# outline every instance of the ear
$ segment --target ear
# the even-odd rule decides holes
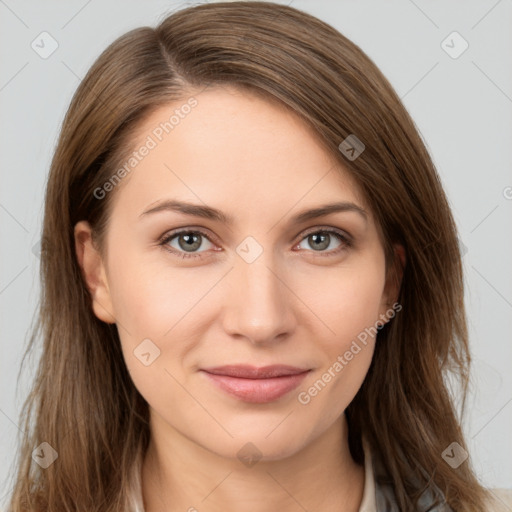
[[[393,244],[394,260],[387,273],[385,286],[384,288],[381,305],[381,319],[386,323],[391,319],[384,320],[382,317],[385,316],[385,312],[390,310],[393,304],[397,302],[399,294],[406,262],[406,255],[404,247],[400,244]]]
[[[112,302],[106,274],[105,267],[100,254],[95,245],[92,236],[92,230],[88,222],[84,221],[80,221],[75,225],[74,230],[75,247],[77,258],[82,274],[85,283],[92,297],[92,305],[93,311],[97,318],[107,323],[115,323],[116,321],[113,312]]]

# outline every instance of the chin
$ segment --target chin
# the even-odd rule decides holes
[[[295,436],[291,437],[289,432],[285,429],[278,433],[278,429],[269,435],[273,427],[269,429],[267,425],[264,429],[250,429],[242,435],[232,432],[233,438],[229,438],[227,434],[221,439],[213,439],[210,437],[202,443],[203,447],[220,456],[226,458],[238,458],[241,462],[249,460],[270,461],[281,460],[294,455],[304,447],[307,443],[307,434],[304,432],[303,436]]]

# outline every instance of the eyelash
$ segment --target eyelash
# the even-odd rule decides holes
[[[344,250],[348,249],[352,247],[352,242],[350,238],[341,231],[334,228],[314,228],[314,230],[308,231],[305,233],[298,243],[300,243],[305,239],[314,234],[326,233],[335,235],[342,244],[341,246],[336,249],[327,252],[321,251],[314,256],[325,257],[333,256]],[[169,252],[183,259],[201,257],[201,253],[188,253],[174,250],[167,245],[172,239],[181,234],[197,234],[202,236],[212,243],[208,234],[201,230],[184,229],[166,234],[159,240],[159,245]]]

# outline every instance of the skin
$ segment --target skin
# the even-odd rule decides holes
[[[218,87],[194,95],[199,104],[145,157],[115,191],[114,207],[107,231],[105,261],[93,245],[89,223],[81,221],[75,227],[77,257],[92,297],[94,314],[103,321],[117,324],[125,361],[135,385],[150,406],[151,442],[142,468],[142,487],[146,511],[269,511],[357,511],[363,495],[364,468],[356,464],[349,452],[345,411],[365,378],[374,350],[374,337],[306,406],[298,402],[297,395],[312,386],[350,346],[359,333],[378,322],[397,298],[398,283],[386,276],[384,251],[374,219],[354,179],[329,155],[309,127],[279,104],[234,88]],[[230,396],[212,385],[199,368],[239,363],[261,366],[280,363],[313,369],[298,388],[270,404],[251,404]],[[170,211],[140,215],[166,197],[214,207],[235,218],[233,225]],[[199,237],[200,247],[191,250],[197,256],[183,259],[159,245],[159,238],[177,228],[202,229],[210,238]],[[290,219],[300,211],[339,201],[355,203],[366,211],[366,218],[355,211],[336,212],[297,224]],[[134,149],[185,101],[159,108],[141,126]],[[160,349],[160,355],[147,367],[133,354],[136,347],[147,337]],[[250,264],[235,251],[248,235],[254,238],[264,251]],[[351,236],[351,247],[332,234],[324,246],[310,237],[322,228],[336,228]],[[262,459],[249,468],[236,455],[247,442],[257,447]],[[166,246],[187,255],[177,236]],[[397,254],[403,259],[403,250],[397,246]]]

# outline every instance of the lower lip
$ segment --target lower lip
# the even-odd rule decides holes
[[[218,387],[229,394],[238,398],[246,402],[255,403],[266,403],[274,401],[280,398],[294,389],[299,385],[309,372],[307,371],[299,374],[269,378],[257,379],[240,378],[213,374],[203,371],[209,379],[215,383]]]

